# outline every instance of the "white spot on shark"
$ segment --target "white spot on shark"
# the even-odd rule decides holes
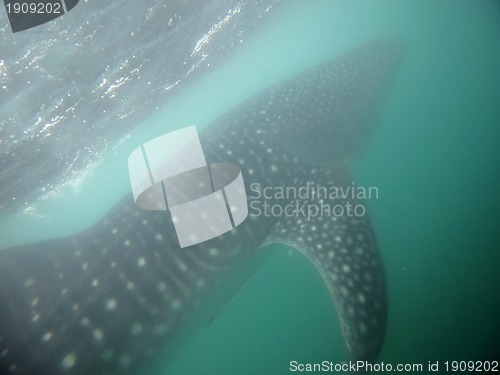
[[[93,332],[93,336],[95,340],[100,341],[103,339],[104,335],[102,331],[103,330],[97,329],[96,328]]]
[[[117,301],[113,298],[111,298],[107,300],[106,305],[106,309],[110,311],[115,309],[117,305]]]
[[[358,293],[357,297],[359,302],[362,304],[366,303],[366,298],[364,294],[360,292],[361,293]]]
[[[130,366],[132,362],[130,356],[126,354],[120,357],[119,364],[123,367],[128,367]]]
[[[130,331],[132,335],[138,335],[142,333],[143,332],[143,328],[141,324],[137,323],[134,323],[131,327]]]
[[[209,255],[213,257],[217,256],[219,253],[218,249],[216,248],[210,248],[209,251]]]
[[[340,289],[340,291],[343,296],[347,296],[349,291],[348,290],[345,286],[341,286]]]
[[[360,333],[364,335],[368,332],[368,328],[366,324],[365,323],[361,321],[362,322],[359,322],[358,326]]]
[[[168,327],[165,325],[158,325],[154,327],[153,332],[158,335],[163,335],[168,332]]]
[[[174,311],[175,310],[179,309],[181,307],[182,303],[180,300],[177,299],[173,301],[172,300],[171,307]]]
[[[73,353],[69,353],[71,354],[67,354],[62,360],[61,363],[61,367],[65,370],[71,369],[75,364],[77,359],[75,354]]]

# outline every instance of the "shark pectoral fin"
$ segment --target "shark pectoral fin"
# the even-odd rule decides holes
[[[333,200],[323,196],[322,191],[311,193],[318,186],[332,188],[340,185],[334,185],[323,176],[314,179],[315,186],[310,190],[309,182],[303,185],[308,187],[307,197],[297,197],[287,204],[296,209],[295,214],[283,215],[270,233],[263,246],[273,243],[285,244],[298,250],[308,258],[320,273],[329,291],[337,312],[345,342],[351,359],[360,360],[375,361],[382,347],[386,329],[387,309],[387,300],[384,269],[378,250],[374,234],[369,219],[366,215],[356,216],[352,211],[352,207],[360,202],[338,197]],[[345,210],[340,216],[341,206]],[[348,205],[353,205],[348,213]]]

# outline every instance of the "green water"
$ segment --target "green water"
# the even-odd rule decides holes
[[[217,116],[258,90],[306,68],[335,56],[373,37],[387,35],[398,37],[407,44],[408,50],[391,93],[378,131],[355,166],[356,178],[360,186],[378,186],[381,196],[368,204],[385,264],[389,291],[389,318],[386,342],[379,360],[391,363],[422,363],[451,360],[498,360],[500,300],[499,286],[500,242],[498,226],[500,173],[500,3],[493,1],[346,1],[288,1],[245,47],[218,70],[184,92],[149,119],[118,146],[100,166],[76,191],[41,204],[37,211],[42,217],[14,218],[2,225],[3,244],[16,243],[20,238],[32,240],[75,233],[94,221],[128,191],[127,158],[131,150],[148,139],[172,129],[194,124],[201,128]],[[343,361],[346,357],[334,308],[320,277],[302,256],[276,250],[233,302],[229,305],[185,347],[167,371],[172,375],[211,374],[289,374],[289,361],[309,362]],[[66,207],[76,196],[80,204],[73,208],[82,214],[68,222]],[[20,221],[31,228],[21,233],[17,231]],[[97,200],[100,207],[89,209],[88,202]]]
[[[390,97],[380,129],[356,166],[357,181],[365,186],[379,186],[380,199],[368,203],[386,266],[389,294],[389,320],[385,346],[379,360],[389,363],[421,363],[425,373],[428,361],[440,361],[440,372],[445,372],[444,360],[498,360],[498,346],[500,302],[498,268],[500,264],[500,238],[498,227],[500,172],[500,3],[466,1],[421,1],[416,2],[334,2],[314,2],[309,7],[303,4],[291,5],[284,24],[271,31],[294,44],[284,49],[280,43],[273,44],[279,54],[291,54],[290,61],[300,64],[322,59],[330,46],[337,44],[343,47],[382,33],[398,36],[407,42],[409,49]],[[341,361],[346,359],[334,310],[319,276],[301,256],[278,252],[257,274],[243,293],[188,345],[171,368],[168,374],[288,374],[290,360],[302,362]],[[260,53],[257,42],[252,53]]]

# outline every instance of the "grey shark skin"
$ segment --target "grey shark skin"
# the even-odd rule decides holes
[[[384,270],[368,217],[314,217],[309,220],[301,216],[275,217],[250,215],[239,227],[221,236],[191,247],[180,249],[169,214],[137,209],[131,195],[125,197],[99,222],[75,236],[25,245],[0,252],[0,361],[2,373],[47,375],[68,374],[116,374],[143,373],[149,358],[156,358],[157,351],[172,352],[199,316],[216,312],[219,305],[231,296],[255,265],[255,251],[271,243],[281,243],[295,248],[309,258],[321,274],[335,304],[349,356],[353,359],[375,360],[381,348],[385,332],[387,304]],[[268,89],[245,102],[219,119],[199,136],[208,162],[227,162],[239,165],[243,174],[250,204],[259,200],[248,189],[253,184],[269,187],[306,186],[310,180],[321,186],[350,186],[352,181],[344,161],[353,159],[372,130],[390,81],[402,55],[400,46],[388,40],[377,40],[336,59]],[[302,204],[320,203],[320,197],[295,198]],[[269,204],[281,204],[285,202],[269,200]]]

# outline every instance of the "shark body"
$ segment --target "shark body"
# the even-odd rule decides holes
[[[4,374],[118,374],[141,373],[148,358],[154,358],[160,347],[170,350],[191,324],[194,316],[212,308],[211,302],[228,300],[255,265],[255,251],[273,242],[293,247],[309,258],[321,274],[335,304],[348,352],[352,359],[375,360],[382,346],[386,327],[387,299],[383,266],[368,216],[316,216],[311,218],[295,215],[279,217],[251,215],[239,226],[220,237],[180,250],[171,217],[164,212],[139,210],[130,195],[126,195],[105,217],[88,229],[74,236],[24,245],[0,252],[0,322],[0,368]],[[344,161],[353,159],[371,131],[388,85],[402,54],[399,46],[385,39],[368,44],[340,58],[308,71],[263,91],[220,118],[199,136],[207,161],[233,163],[241,167],[247,191],[256,184],[262,187],[303,187],[312,181],[321,186],[351,186],[352,179]],[[315,195],[288,199],[284,202],[275,197],[264,200],[269,204],[334,205]],[[261,198],[248,194],[249,206]],[[347,203],[340,199],[333,203]]]

